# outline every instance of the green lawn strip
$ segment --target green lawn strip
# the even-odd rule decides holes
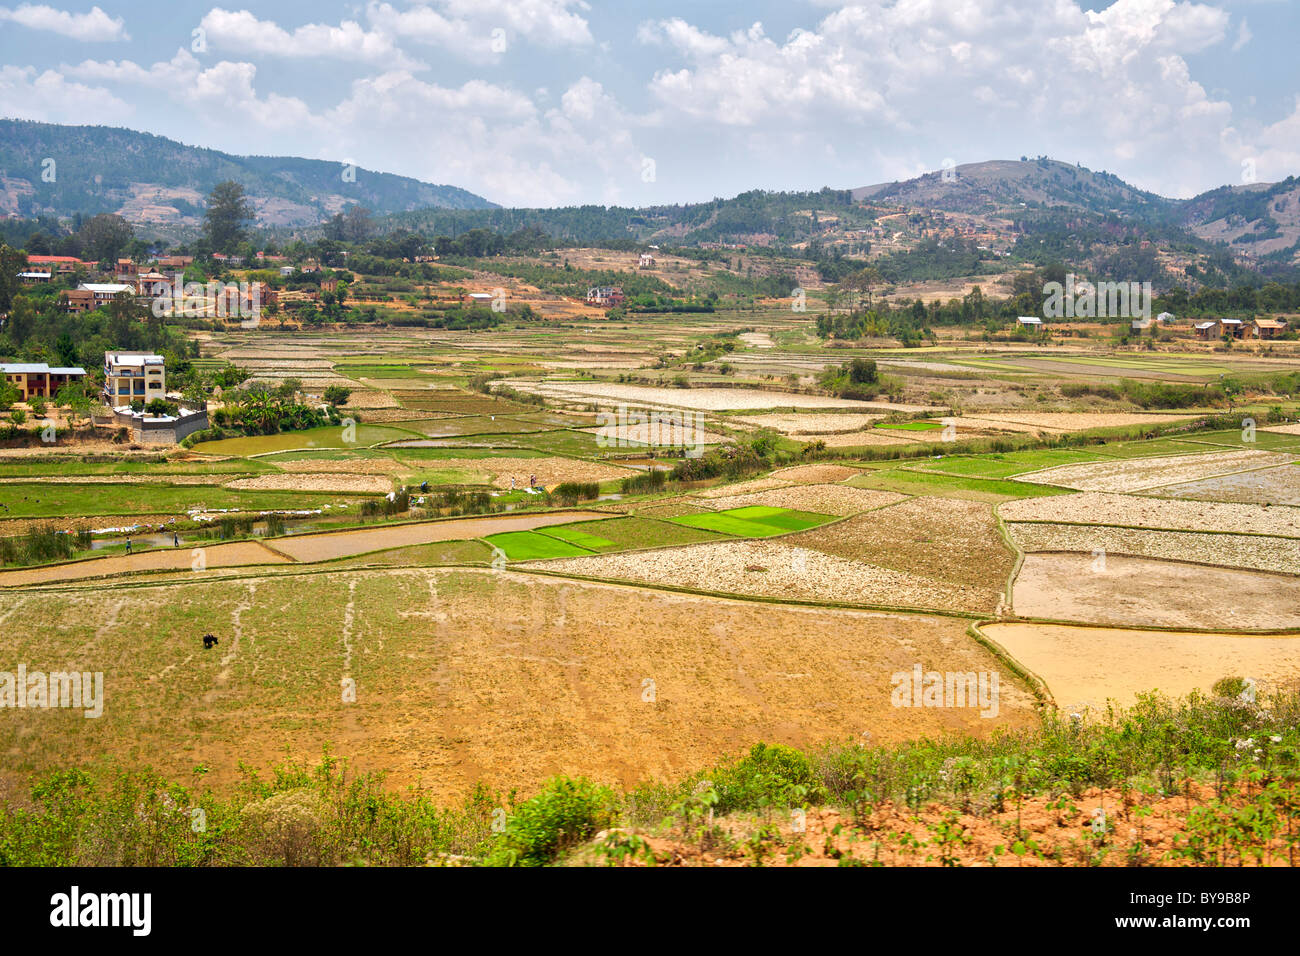
[[[277,510],[283,511],[306,510],[366,497],[358,494],[318,493],[279,491],[233,490],[206,485],[51,483],[0,484],[0,517],[31,518],[112,515],[182,514],[193,509],[214,510],[236,510],[250,512]]]
[[[666,520],[674,523],[744,537],[765,537],[792,531],[806,530],[834,520],[832,516],[764,506],[750,506],[726,511],[677,516]]]
[[[599,536],[611,541],[615,550],[636,550],[729,540],[730,536],[699,528],[692,527],[664,519],[642,516],[628,516],[584,522],[573,525],[559,526],[566,528],[580,527],[586,533]]]
[[[33,459],[0,462],[0,477],[75,476],[133,476],[137,475],[156,476],[165,484],[168,475],[194,475],[203,474],[228,475],[278,472],[278,467],[258,460],[236,459],[208,462],[182,461],[152,462],[85,462],[78,460],[51,460]]]
[[[905,494],[993,501],[1074,493],[1072,489],[1017,481],[957,476],[903,469],[897,469],[856,476],[845,483],[853,487],[892,491]]]
[[[518,531],[495,534],[482,539],[492,547],[499,548],[509,560],[517,561],[564,557],[588,556],[595,552],[566,541],[532,531]]]
[[[991,478],[1001,478],[1067,464],[1105,460],[1103,456],[1092,452],[1048,449],[970,456],[953,456],[916,462],[905,466],[913,469],[968,477]]]
[[[425,437],[416,432],[394,426],[357,424],[353,434],[343,426],[333,426],[267,435],[239,437],[199,443],[193,447],[193,451],[202,454],[239,456],[243,457],[295,450],[365,448],[402,439],[417,439]],[[355,441],[344,440],[350,437]]]
[[[550,526],[543,529],[537,529],[536,533],[556,538],[570,544],[593,551],[617,549],[618,545],[613,541],[589,532],[575,525],[566,525]]]
[[[924,421],[913,421],[909,422],[885,423],[878,423],[874,426],[879,429],[901,430],[914,431],[925,431],[941,429],[943,427],[940,423]]]

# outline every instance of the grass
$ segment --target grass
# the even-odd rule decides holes
[[[998,501],[1069,493],[1069,489],[1016,481],[967,477],[901,469],[890,469],[852,477],[846,483],[850,486],[869,489],[891,491],[905,494],[960,498],[981,501]]]
[[[730,510],[678,516],[666,520],[678,524],[743,537],[766,537],[792,531],[806,530],[833,520],[831,516],[780,508],[759,506],[751,506]]]
[[[631,516],[619,518],[604,519],[559,527],[567,529],[580,528],[589,534],[608,540],[616,550],[628,550],[665,547],[683,544],[722,540],[726,540],[725,536],[704,529],[690,527],[679,523],[647,517]],[[547,533],[554,534],[557,528],[546,528]]]
[[[618,545],[613,541],[583,529],[579,524],[547,527],[544,531],[537,532],[591,551],[608,550],[618,549]],[[611,519],[615,522],[627,519]]]
[[[417,439],[423,437],[419,433],[391,426],[359,424],[355,426],[355,442],[344,442],[344,426],[331,426],[272,435],[248,436],[198,443],[192,449],[198,454],[244,457],[291,450],[320,448],[341,449],[352,447],[364,448],[402,439]]]
[[[15,518],[26,518],[113,515],[146,515],[183,514],[191,509],[252,511],[313,509],[325,504],[356,500],[362,496],[288,491],[241,491],[206,485],[128,484],[90,484],[15,483],[0,485],[0,515]]]
[[[564,557],[575,557],[591,555],[592,551],[558,538],[532,531],[506,532],[489,536],[483,539],[491,546],[500,549],[510,561],[520,561]]]
[[[937,430],[943,427],[940,423],[924,421],[911,421],[909,422],[883,423],[877,423],[875,427],[881,429],[916,431],[924,431]]]
[[[921,470],[964,476],[984,478],[1001,478],[1060,465],[1100,460],[1102,456],[1087,452],[1071,450],[1028,450],[1019,452],[971,456],[953,456],[924,462],[911,467]]]

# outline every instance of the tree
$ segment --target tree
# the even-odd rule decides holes
[[[134,238],[134,231],[128,222],[120,215],[104,213],[93,217],[85,222],[75,235],[83,250],[83,255],[97,262],[116,260]]]
[[[324,400],[328,403],[336,406],[345,404],[350,396],[351,390],[343,386],[337,385],[330,385],[325,388],[323,395]]]
[[[75,425],[77,418],[88,415],[92,404],[92,400],[85,384],[80,382],[66,384],[60,389],[55,398],[56,405],[69,408],[69,414],[70,424]]]
[[[230,179],[217,184],[209,195],[204,221],[204,235],[213,252],[232,253],[247,237],[247,227],[254,219],[253,209],[247,198],[243,185]]]
[[[20,399],[21,394],[15,386],[7,381],[0,380],[0,411],[7,410],[16,402]]]
[[[26,269],[27,261],[27,256],[19,250],[14,249],[5,244],[0,243],[0,314],[4,314],[10,309],[14,295],[20,287],[19,273]]]

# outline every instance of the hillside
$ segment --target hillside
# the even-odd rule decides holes
[[[483,209],[494,205],[483,198],[453,186],[435,185],[392,174],[356,169],[355,182],[345,182],[339,162],[286,157],[237,156],[131,130],[93,126],[67,126],[0,119],[0,215],[34,218],[43,215],[69,217],[114,211],[138,226],[185,228],[199,225],[207,193],[218,182],[230,178],[242,182],[251,196],[260,226],[313,226],[351,203],[360,203],[378,214],[425,208]],[[55,159],[54,182],[45,182],[42,173],[47,158]]]

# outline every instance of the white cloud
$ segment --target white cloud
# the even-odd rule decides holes
[[[1232,52],[1238,52],[1250,42],[1253,36],[1246,20],[1244,18],[1239,25],[1237,37],[1232,47]]]
[[[0,102],[5,103],[4,114],[14,118],[47,122],[73,124],[103,124],[107,122],[125,122],[133,113],[131,106],[105,89],[72,82],[56,70],[37,71],[34,67],[0,66]]]
[[[209,43],[218,48],[236,49],[245,54],[251,53],[290,58],[327,58],[383,65],[390,68],[417,69],[422,66],[398,50],[393,35],[382,30],[367,30],[355,21],[344,21],[337,26],[310,24],[295,28],[291,33],[272,21],[260,19],[248,10],[232,11],[214,7],[200,22]]]
[[[122,17],[111,17],[98,6],[93,7],[88,13],[70,13],[45,5],[24,4],[14,8],[0,7],[0,21],[10,21],[32,29],[53,32],[73,39],[90,42],[124,41],[130,39]]]

